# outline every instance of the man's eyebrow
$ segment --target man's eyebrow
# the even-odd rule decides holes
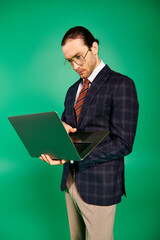
[[[82,52],[80,51],[78,52],[73,56],[70,58],[66,58],[64,59],[69,60],[75,57],[80,54],[81,56],[82,54]]]

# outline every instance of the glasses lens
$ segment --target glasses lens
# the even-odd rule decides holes
[[[67,68],[70,68],[72,66],[73,68],[74,62],[78,65],[83,65],[85,63],[85,59],[82,55],[78,55],[80,56],[77,56],[73,58],[71,59],[73,60],[68,61],[67,59],[64,64]]]
[[[83,56],[81,55],[76,57],[75,57],[74,61],[79,65],[80,65],[84,64],[85,60]]]

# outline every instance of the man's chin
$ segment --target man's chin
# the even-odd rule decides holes
[[[84,73],[78,73],[81,78],[84,79],[88,77],[88,75]]]

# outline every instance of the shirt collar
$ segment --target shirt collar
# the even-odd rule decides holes
[[[104,62],[101,60],[100,64],[95,68],[91,74],[87,79],[92,83],[95,78],[98,74],[105,66]],[[84,78],[83,81],[84,83]]]

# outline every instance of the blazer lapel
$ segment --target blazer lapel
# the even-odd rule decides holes
[[[76,96],[79,84],[80,83],[82,79],[79,79],[79,81],[77,81],[73,89],[72,93],[73,93],[70,97],[71,112],[72,117],[73,121],[73,123],[72,127],[76,127],[77,124],[76,121],[75,113],[74,106]]]
[[[103,83],[104,82],[108,79],[111,73],[111,69],[110,69],[107,64],[99,73],[96,77],[91,85],[91,86],[88,92],[84,102],[82,108],[79,119],[77,124],[77,128],[80,125],[82,120],[83,120],[83,116],[84,117],[86,112],[89,107],[89,106],[94,98],[94,97],[97,93],[101,87]]]

